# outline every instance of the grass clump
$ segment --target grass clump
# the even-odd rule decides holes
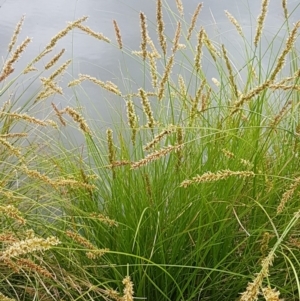
[[[58,79],[72,63],[69,59],[54,71],[50,71],[64,55],[64,50],[56,51],[56,43],[72,30],[80,30],[106,43],[112,43],[108,38],[84,25],[85,17],[69,23],[19,75],[14,75],[14,66],[29,43],[29,38],[15,48],[23,20],[18,24],[9,47],[9,56],[1,70],[0,149],[1,240],[0,268],[1,278],[0,297],[4,300],[132,300],[141,298],[160,300],[281,300],[298,300],[300,290],[297,272],[299,268],[299,226],[300,208],[298,200],[299,176],[299,54],[295,45],[299,34],[299,21],[290,26],[285,0],[283,7],[287,29],[286,38],[274,59],[264,69],[263,58],[273,47],[264,50],[262,44],[264,23],[267,16],[268,1],[263,1],[257,24],[254,41],[249,41],[235,17],[225,12],[245,47],[243,66],[238,66],[224,44],[213,42],[204,27],[196,28],[203,4],[197,6],[190,22],[185,22],[182,1],[176,1],[178,12],[172,11],[165,2],[158,0],[156,4],[157,18],[157,37],[149,36],[146,14],[140,12],[141,41],[139,50],[129,53],[116,19],[111,21],[116,33],[116,45],[125,57],[135,57],[143,67],[144,84],[135,90],[124,80],[124,87],[83,74],[69,80],[68,85],[75,93],[89,80],[125,103],[126,110],[120,127],[116,124],[101,133],[94,124],[89,123],[83,110],[70,106],[61,107],[56,100],[64,96],[64,89],[58,85]],[[25,92],[15,99],[9,99],[9,90],[18,88],[16,79],[26,80],[35,71],[41,83],[39,90],[27,99]],[[68,132],[71,127],[79,129],[84,144],[72,144]],[[164,14],[174,19],[174,38],[166,36]],[[203,67],[207,60],[212,65],[216,76],[208,79]],[[55,55],[38,71],[40,59],[55,50]],[[280,37],[275,35],[272,44]]]

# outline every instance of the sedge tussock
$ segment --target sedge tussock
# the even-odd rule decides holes
[[[229,81],[233,90],[235,98],[237,99],[239,96],[239,94],[237,86],[234,79],[233,70],[225,47],[223,43],[222,46],[222,50],[223,56],[225,60],[226,66],[229,73]]]
[[[164,96],[164,93],[165,85],[167,82],[171,73],[172,68],[174,63],[174,54],[172,54],[169,59],[165,68],[165,70],[161,81],[159,87],[158,96],[158,100],[161,101]]]
[[[116,20],[113,20],[113,24],[116,37],[117,42],[120,50],[121,49],[123,48],[122,38],[121,34],[120,29]]]
[[[169,125],[166,129],[163,130],[153,138],[153,140],[148,143],[143,147],[144,151],[146,151],[150,150],[150,149],[155,147],[165,136],[171,134],[175,129],[173,125]]]
[[[276,63],[275,67],[272,72],[270,76],[269,80],[273,82],[275,79],[278,73],[281,71],[285,64],[286,57],[288,54],[292,49],[295,43],[297,36],[298,29],[300,28],[300,21],[298,21],[294,26],[290,33],[285,45],[285,47],[282,52],[279,56]]]
[[[16,44],[17,38],[21,30],[25,17],[24,14],[21,18],[21,19],[17,24],[12,37],[8,47],[8,52],[10,53],[12,50],[15,44]]]
[[[285,192],[283,194],[280,203],[277,208],[277,214],[281,214],[285,207],[287,202],[291,199],[295,191],[298,187],[300,184],[300,177],[296,177],[293,182]]]
[[[0,137],[0,144],[1,144],[7,148],[8,150],[9,148],[10,153],[16,156],[16,157],[20,157],[21,155],[21,153],[19,149],[15,147],[5,139]]]
[[[122,282],[124,286],[123,292],[123,296],[122,300],[125,301],[132,301],[135,299],[133,298],[134,292],[133,287],[134,285],[132,281],[131,280],[130,276],[126,276],[123,280]]]
[[[241,178],[254,177],[255,173],[251,171],[234,171],[227,169],[225,170],[221,170],[215,173],[209,172],[207,172],[202,175],[198,175],[194,177],[190,180],[184,180],[180,185],[180,187],[184,187],[185,188],[193,184],[203,183],[208,182],[213,182],[226,179],[230,177],[236,177]]]
[[[272,251],[268,254],[268,256],[263,259],[261,265],[262,267],[260,271],[252,282],[249,282],[245,292],[244,291],[241,295],[240,301],[251,301],[258,300],[258,295],[259,295],[263,280],[268,276],[269,272],[269,268],[272,264],[274,259],[274,255]]]
[[[16,261],[17,266],[20,268],[28,270],[33,271],[39,275],[48,278],[53,279],[53,276],[46,268],[39,265],[35,263],[31,260],[23,258],[21,258]]]
[[[19,241],[14,243],[6,248],[0,255],[0,259],[3,260],[9,259],[13,257],[18,257],[18,256],[27,254],[39,251],[42,252],[48,250],[54,246],[58,245],[60,243],[59,239],[53,236],[52,236],[45,239],[36,237]]]
[[[235,27],[240,36],[244,38],[244,36],[242,28],[238,21],[235,18],[235,17],[226,10],[225,9],[225,13],[228,19]]]
[[[81,23],[78,23],[74,26],[88,34],[89,35],[99,40],[104,41],[108,43],[110,43],[110,39],[109,39],[102,34],[103,33],[98,33],[94,31],[87,26],[82,25]]]
[[[66,122],[64,120],[62,116],[62,113],[57,107],[54,103],[51,103],[52,106],[56,115],[60,121],[63,126],[66,126]]]
[[[268,286],[269,287],[266,287],[262,288],[262,293],[266,301],[282,301],[285,299],[279,299],[280,292],[275,288],[272,289],[272,288]]]
[[[51,68],[55,63],[56,65],[56,63],[64,53],[65,51],[65,49],[62,49],[59,53],[54,56],[45,66],[44,68],[47,70]]]
[[[138,119],[135,110],[133,101],[130,99],[126,101],[126,105],[127,113],[128,124],[131,130],[131,140],[133,145],[135,145],[136,136],[137,132],[138,124]]]
[[[66,107],[63,111],[64,112],[66,112],[74,121],[78,123],[80,128],[83,132],[87,134],[91,134],[91,132],[88,125],[87,124],[85,120],[77,111],[70,107]]]
[[[282,0],[282,7],[284,12],[284,16],[286,20],[288,20],[289,14],[288,13],[287,4],[287,0]]]
[[[88,16],[84,16],[78,19],[73,22],[69,22],[67,26],[68,27],[66,27],[55,35],[46,46],[42,52],[29,64],[27,66],[24,71],[24,74],[28,73],[34,64],[40,60],[48,53],[52,51],[56,45],[58,41],[64,37],[79,24],[87,20]]]
[[[157,160],[165,156],[174,151],[175,153],[183,147],[182,145],[169,145],[169,146],[153,152],[149,154],[144,158],[138,161],[134,162],[132,162],[131,167],[131,169],[136,169],[142,166],[144,166],[151,162],[155,160]]]
[[[147,56],[147,39],[148,35],[147,30],[146,17],[144,13],[140,12],[140,17],[141,35],[141,43],[140,48],[142,53],[142,57],[144,61],[146,60]]]
[[[16,49],[11,55],[11,57],[5,62],[4,66],[0,75],[0,82],[7,78],[14,70],[13,65],[20,57],[21,55],[25,50],[28,45],[31,41],[31,39],[27,37]]]
[[[198,16],[203,6],[203,3],[199,3],[192,17],[189,29],[188,30],[187,40],[189,40],[195,27]]]
[[[167,47],[166,38],[164,34],[164,25],[162,9],[162,0],[157,0],[156,14],[157,24],[157,29],[159,40],[160,45],[162,49],[164,56],[166,56],[167,51]]]
[[[288,101],[282,108],[278,114],[273,118],[271,124],[270,122],[270,127],[275,127],[280,121],[286,113],[287,112],[289,108],[292,103],[292,101]]]
[[[9,205],[5,206],[0,206],[0,213],[1,213],[6,216],[17,221],[20,225],[24,225],[26,224],[26,220],[21,216],[21,212],[14,206],[12,205]]]
[[[13,299],[6,296],[0,292],[0,301],[16,301],[16,299]]]
[[[183,5],[181,0],[176,0],[176,3],[177,9],[181,17],[183,17],[184,14],[183,9]]]
[[[179,42],[181,30],[181,23],[179,22],[178,21],[175,33],[175,36],[173,42],[172,52],[173,54],[178,50],[179,46]]]
[[[155,123],[152,110],[150,104],[149,100],[145,91],[141,88],[139,90],[139,95],[141,99],[142,107],[143,105],[143,110],[147,118],[147,124],[146,126],[151,129],[153,129],[155,125]]]
[[[198,73],[200,72],[201,66],[202,50],[204,38],[204,29],[202,26],[198,34],[197,45],[196,50],[196,54],[194,60],[195,71]]]
[[[257,26],[255,35],[254,42],[255,47],[257,47],[262,34],[263,27],[265,18],[266,18],[269,1],[270,0],[262,0],[261,12],[257,20]]]
[[[96,78],[89,75],[83,74],[79,74],[79,79],[71,82],[67,85],[70,87],[78,84],[85,80],[88,80],[101,87],[104,89],[117,95],[120,96],[122,95],[120,91],[116,85],[110,81],[108,81],[104,82]]]
[[[100,213],[96,214],[98,213],[93,213],[92,212],[91,217],[95,218],[104,224],[110,227],[118,227],[119,223],[114,220],[103,214]]]

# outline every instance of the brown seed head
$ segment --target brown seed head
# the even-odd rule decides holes
[[[198,16],[203,6],[203,3],[199,3],[193,15],[191,20],[191,24],[188,30],[187,40],[189,40],[192,34],[193,29],[194,30]]]
[[[119,48],[120,49],[124,48],[123,47],[122,39],[119,27],[116,21],[117,20],[113,20],[113,23],[116,37]]]
[[[167,50],[166,37],[165,39],[164,32],[164,24],[162,10],[162,0],[157,0],[157,9],[156,13],[157,25],[157,30],[160,44],[163,51],[164,56],[166,56]]]

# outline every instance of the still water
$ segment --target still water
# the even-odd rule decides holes
[[[139,13],[141,11],[147,15],[149,33],[153,40],[157,42],[155,22],[155,0],[63,0],[32,0],[28,1],[20,0],[0,0],[0,53],[2,61],[7,57],[7,47],[16,24],[24,13],[26,17],[18,42],[28,36],[34,39],[18,63],[19,68],[23,67],[38,54],[55,34],[65,27],[67,21],[72,21],[85,15],[90,17],[84,24],[110,38],[113,43],[110,44],[93,39],[77,29],[58,43],[56,54],[62,48],[66,48],[66,53],[63,57],[62,62],[72,57],[73,62],[60,83],[63,87],[69,81],[77,77],[78,73],[89,74],[104,81],[109,80],[117,84],[124,93],[144,85],[143,72],[143,67],[136,58],[125,55],[116,47],[115,36],[112,20],[115,19],[120,27],[125,51],[139,50],[140,42]],[[260,12],[261,1],[255,0],[203,0],[204,5],[197,22],[197,29],[203,26],[213,42],[225,44],[235,64],[242,64],[245,51],[235,29],[225,16],[224,10],[228,10],[240,23],[248,40],[251,42],[255,33],[255,21]],[[50,100],[62,108],[68,105],[75,105],[77,96],[86,106],[89,116],[102,122],[100,126],[104,128],[110,123],[112,116],[116,121],[116,111],[124,110],[124,103],[120,103],[120,98],[116,98],[104,92],[100,88],[88,83],[84,83],[84,90],[62,96],[56,96]],[[273,54],[276,50],[286,38],[285,27],[281,28],[285,20],[280,0],[270,0],[269,10],[264,29],[263,39],[266,48],[274,35],[278,35]],[[166,27],[165,34],[173,39],[177,19],[170,11],[177,12],[175,0],[165,0],[164,18]],[[299,0],[292,0],[287,2],[290,15],[290,25],[300,19],[300,7]],[[189,22],[199,0],[183,0],[185,20]],[[216,77],[215,70],[203,61],[203,67],[208,78]],[[30,95],[38,82],[33,80],[29,90],[22,91],[23,83],[19,83],[18,91]],[[265,63],[268,64],[269,57],[265,56]],[[49,58],[43,58],[43,63],[48,62]]]

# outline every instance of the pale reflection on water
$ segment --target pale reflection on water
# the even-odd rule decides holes
[[[157,44],[155,21],[155,1],[143,0],[122,1],[118,0],[51,0],[32,0],[28,1],[20,0],[1,0],[0,5],[0,14],[1,36],[0,54],[3,62],[7,55],[7,46],[16,24],[22,15],[26,15],[25,22],[18,41],[22,41],[27,36],[32,37],[33,41],[17,64],[17,70],[21,70],[28,62],[42,50],[52,37],[65,26],[67,21],[72,21],[84,15],[90,16],[86,25],[110,38],[114,43],[110,44],[96,40],[76,30],[58,43],[56,53],[62,48],[68,49],[61,62],[73,58],[72,66],[64,76],[60,84],[65,87],[67,82],[77,77],[78,73],[89,74],[104,81],[109,80],[120,86],[121,90],[125,93],[146,85],[143,76],[143,66],[136,58],[125,55],[116,47],[115,36],[112,20],[117,20],[121,31],[126,52],[139,49],[140,41],[139,12],[143,11],[147,16],[149,34]],[[253,40],[256,19],[260,11],[260,1],[240,0],[204,0],[204,6],[197,23],[197,28],[204,27],[212,41],[225,44],[238,70],[243,67],[245,52],[242,41],[238,36],[235,29],[225,16],[224,10],[228,10],[240,23],[249,42]],[[86,106],[89,116],[94,119],[101,120],[98,128],[104,128],[111,123],[111,118],[118,120],[119,116],[116,111],[124,111],[124,102],[89,83],[84,83],[81,92],[78,88],[75,94],[71,91],[63,96],[56,96],[48,101],[54,101],[59,106],[64,107],[69,104],[76,105],[76,98]],[[263,38],[263,49],[266,49],[273,36],[277,33],[278,38],[274,44],[274,56],[286,36],[285,28],[280,31],[284,18],[281,1],[271,1]],[[175,0],[166,0],[164,5],[169,8],[164,11],[164,15],[166,26],[166,35],[173,39],[177,19],[175,14],[177,14]],[[195,0],[183,0],[186,21],[189,22],[195,8],[199,2]],[[288,1],[289,9],[291,13],[291,24],[300,18],[300,6],[298,1]],[[216,77],[216,71],[210,61],[208,54],[203,63],[203,69],[208,78]],[[27,95],[32,95],[38,90],[38,81],[34,81],[34,76],[30,90],[22,91],[25,84],[19,83],[18,93],[24,93],[23,97]],[[51,56],[42,60],[40,66],[48,62]],[[264,64],[267,70],[269,57],[267,54]],[[172,76],[176,76],[177,71],[182,69],[175,67]],[[191,43],[195,42],[196,34]]]

